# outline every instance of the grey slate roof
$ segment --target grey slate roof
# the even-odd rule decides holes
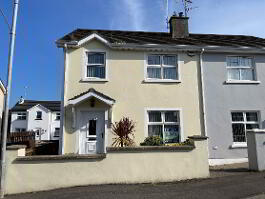
[[[97,91],[93,88],[90,88],[89,90],[78,95],[73,97],[74,98],[72,98],[68,100],[73,100],[78,98],[90,92],[93,92],[97,95],[108,100],[111,100],[115,102],[116,101],[112,98],[102,93]]]
[[[248,47],[252,47],[261,48],[265,47],[265,39],[257,37],[252,36],[240,35],[232,35],[210,34],[194,34],[190,33],[188,37],[184,38],[172,38],[171,34],[167,32],[154,32],[132,31],[106,30],[79,29],[78,29],[77,29],[72,32],[59,39],[56,43],[62,43],[74,41],[79,41],[94,33],[96,33],[105,39],[109,42],[113,44],[121,43],[126,44],[165,44],[184,45],[205,46],[212,45],[217,46],[221,46],[242,47],[240,46]]]
[[[60,111],[60,107],[61,103],[60,101],[42,101],[28,100],[24,100],[24,102],[23,104],[19,104],[19,102],[17,103],[16,104],[11,110],[11,112],[24,111],[25,111],[33,107],[38,104],[39,104],[43,106],[51,111]]]

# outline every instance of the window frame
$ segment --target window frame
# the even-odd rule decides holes
[[[43,118],[43,116],[42,111],[36,111],[36,116],[35,120],[42,120]],[[38,117],[38,113],[41,113],[41,117],[39,119]]]
[[[183,128],[184,127],[183,122],[182,109],[180,108],[145,108],[144,112],[145,118],[145,137],[148,137],[148,126],[150,122],[149,121],[149,117],[148,112],[153,111],[163,112],[172,111],[177,111],[179,115],[179,122],[167,122],[162,125],[179,125],[179,133],[180,139],[179,137],[179,142],[183,142],[184,141]],[[161,114],[162,122],[151,122],[150,126],[151,125],[161,125],[163,122],[163,118],[165,114]],[[164,129],[163,131],[163,141],[164,139]]]
[[[247,147],[247,138],[246,131],[247,133],[246,125],[249,124],[258,124],[260,129],[261,125],[261,118],[260,111],[258,110],[232,110],[230,113],[231,133],[232,131],[232,148],[243,147]],[[234,124],[243,124],[244,126],[245,135],[246,141],[244,142],[235,142],[233,136],[234,136],[233,131],[232,125]],[[246,118],[246,113],[250,113],[253,112],[257,113],[257,117],[258,121],[257,122],[253,121],[247,121]],[[236,113],[237,112],[243,113],[243,121],[232,121],[232,113]]]
[[[145,53],[144,58],[145,56],[144,63],[145,67],[144,72],[144,82],[148,82],[169,83],[180,83],[181,81],[180,68],[181,64],[179,58],[179,54],[177,53],[162,53],[156,52],[158,53]],[[164,72],[163,68],[174,68],[176,67],[177,79],[165,79],[163,78]],[[148,71],[148,67],[155,68],[160,68],[161,70],[161,78],[150,78],[149,79],[147,69]],[[163,57],[165,56],[175,56],[176,58],[176,66],[171,65],[164,65],[163,61]],[[156,56],[160,56],[160,64],[158,65],[148,65],[148,57],[153,55]]]
[[[17,120],[23,120],[27,120],[27,113],[25,112],[19,112],[15,115],[17,115]],[[23,118],[24,116],[24,119]],[[20,118],[21,119],[19,119],[19,118]]]
[[[82,81],[85,82],[107,82],[108,80],[108,52],[106,50],[100,49],[85,49],[83,53],[83,59],[82,76]],[[86,56],[90,53],[99,53],[104,54],[104,60],[105,72],[105,76],[104,78],[94,77],[87,77],[87,66],[89,65],[88,62],[88,56]],[[94,64],[89,64],[92,65],[96,65]],[[100,65],[99,63],[98,65]]]
[[[56,137],[60,137],[60,131],[60,127],[56,127],[54,128],[54,132],[53,136]],[[57,128],[58,130],[59,128],[58,132],[59,134],[57,136],[55,133]]]
[[[230,56],[226,56],[226,83],[259,83],[259,81],[257,79],[257,75],[256,66],[255,57],[253,56],[236,55],[228,55]],[[232,69],[252,69],[253,73],[253,78],[252,80],[240,79],[239,80],[233,79],[229,79],[228,76],[228,71]],[[228,59],[232,57],[237,57],[250,58],[252,61],[252,65],[251,67],[247,66],[228,66]],[[240,71],[240,75],[241,77],[241,73]]]
[[[61,113],[60,112],[56,112],[55,115],[55,121],[60,121],[61,117]],[[59,118],[58,120],[58,116],[59,114]]]

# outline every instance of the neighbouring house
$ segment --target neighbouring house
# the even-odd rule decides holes
[[[65,60],[63,104],[63,111],[61,127],[62,131],[62,153],[74,153],[85,154],[106,152],[106,147],[112,145],[112,136],[110,124],[126,116],[136,122],[135,141],[138,146],[148,136],[156,135],[161,136],[165,143],[176,143],[185,141],[191,135],[204,136],[201,98],[200,93],[200,79],[199,54],[192,51],[200,49],[197,44],[207,40],[208,36],[188,34],[188,18],[173,16],[170,21],[171,33],[151,32],[96,30],[90,30],[78,29],[65,36],[57,41],[57,46],[64,49]]]
[[[255,128],[265,128],[265,91],[265,39],[250,36],[238,35],[214,35],[208,39],[212,42],[213,53],[203,52],[203,66],[202,66],[204,85],[205,112],[206,124],[206,131],[209,138],[209,161],[211,165],[232,163],[248,161],[246,131]],[[213,41],[214,38],[220,38],[216,41]],[[223,45],[227,43],[227,46]]]
[[[11,121],[10,132],[18,132],[35,131],[35,140],[59,140],[60,134],[60,101],[46,101],[24,100],[22,97],[15,105],[11,110]]]
[[[0,133],[2,129],[2,120],[4,105],[4,101],[6,89],[2,81],[0,79]]]

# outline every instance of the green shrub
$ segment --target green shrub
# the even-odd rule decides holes
[[[146,138],[143,143],[140,143],[141,146],[162,146],[163,144],[163,139],[161,137],[157,136],[150,136]]]

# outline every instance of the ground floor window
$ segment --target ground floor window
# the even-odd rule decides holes
[[[180,122],[179,111],[175,110],[167,110],[163,111],[157,110],[149,110],[151,111],[147,111],[148,119],[148,124],[147,122],[148,128],[148,136],[159,136],[164,139],[162,140],[166,143],[175,143],[180,141]]]
[[[15,128],[15,132],[26,132],[26,129],[24,128]]]
[[[54,137],[59,137],[60,135],[60,128],[55,128],[54,133]]]
[[[233,138],[233,142],[246,142],[246,131],[250,129],[259,128],[259,115],[257,111],[250,111],[246,112],[236,111],[231,113],[232,119],[232,126]]]

